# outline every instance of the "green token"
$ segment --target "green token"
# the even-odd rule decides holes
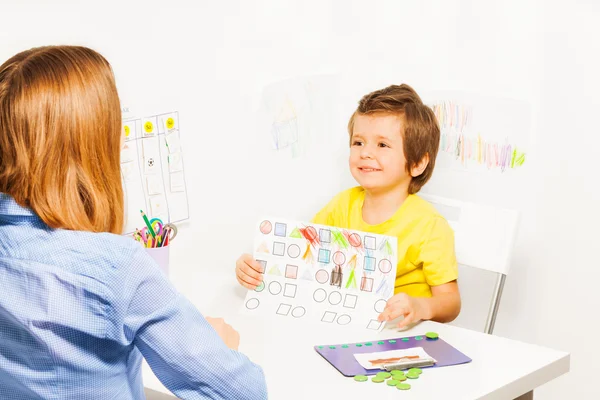
[[[395,376],[400,375],[404,376],[404,372],[400,370],[392,370],[391,372],[392,376]]]
[[[394,379],[391,379],[386,382],[386,384],[389,386],[395,386],[400,383],[399,381]]]
[[[410,372],[406,374],[406,377],[409,379],[418,379],[420,375],[421,374]]]
[[[397,375],[393,376],[393,378],[394,379],[401,382],[406,380],[408,378],[404,375]]]
[[[425,336],[429,339],[436,339],[440,336],[437,333],[433,332],[427,332]]]
[[[417,336],[416,335],[415,340],[419,341],[423,339],[423,337],[421,336]]]
[[[355,377],[354,375],[354,380],[358,382],[364,382],[368,380],[368,377],[364,375],[356,375]]]
[[[334,349],[337,347],[333,346],[329,346],[330,349]]]
[[[392,344],[396,343],[396,340],[392,339],[387,341]]]
[[[407,342],[411,339],[407,337],[404,338],[403,338],[400,340]]]
[[[325,347],[321,346],[318,346],[319,349],[323,349]]]
[[[422,372],[422,370],[418,368],[410,368],[408,371],[408,373],[415,373],[420,375]]]
[[[365,346],[372,346],[372,343],[371,342],[367,342],[366,341]]]
[[[358,343],[357,342],[356,347],[362,347],[362,344]]]
[[[349,346],[345,344],[341,346],[343,347],[341,348],[348,348]]]
[[[378,376],[376,376],[372,378],[372,382],[377,383],[381,383],[385,381],[385,379],[377,377]]]
[[[380,341],[376,344],[381,345],[385,344],[385,342],[384,341]]]
[[[396,385],[396,388],[400,390],[408,390],[412,387],[408,384],[404,383],[400,383]]]
[[[390,378],[392,375],[388,372],[378,372],[376,375],[376,377],[383,378],[384,380]]]

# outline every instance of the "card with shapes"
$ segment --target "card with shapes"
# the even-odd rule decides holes
[[[397,253],[397,238],[388,236],[297,221],[273,218],[266,218],[257,223],[253,257],[264,267],[263,283],[254,290],[248,292],[242,309],[246,314],[318,321],[324,324],[349,325],[377,331],[383,328],[383,324],[376,319],[393,293],[396,275]]]

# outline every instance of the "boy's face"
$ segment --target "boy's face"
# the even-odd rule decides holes
[[[354,125],[351,143],[351,148],[349,164],[352,176],[366,190],[373,192],[381,192],[405,186],[407,191],[412,177],[406,170],[406,161],[403,149],[403,141],[401,133],[403,126],[403,119],[398,115],[380,114],[364,115],[356,114],[354,121]]]

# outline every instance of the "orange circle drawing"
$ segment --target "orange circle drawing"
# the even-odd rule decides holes
[[[310,226],[306,228],[306,235],[307,239],[311,241],[315,240],[317,236],[317,232],[315,228],[311,226]]]
[[[260,225],[260,229],[261,233],[265,234],[265,235],[270,233],[272,229],[272,225],[270,221],[264,220]]]
[[[344,264],[346,258],[344,254],[340,251],[336,251],[338,252],[334,253],[333,260],[335,265],[339,265],[340,266]]]
[[[379,263],[379,268],[382,273],[388,273],[390,272],[392,268],[392,264],[390,260],[384,259],[382,259]]]
[[[352,233],[349,237],[349,239],[348,239],[350,243],[353,247],[359,247],[361,244],[361,239],[359,235],[355,233]]]

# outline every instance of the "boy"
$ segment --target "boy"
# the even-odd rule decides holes
[[[351,173],[360,186],[339,193],[311,221],[316,224],[328,225],[398,237],[398,262],[394,296],[388,300],[386,307],[379,317],[379,321],[389,321],[404,316],[397,326],[401,328],[421,320],[434,320],[440,322],[451,322],[460,313],[461,303],[457,282],[458,274],[453,233],[447,221],[428,203],[415,194],[432,176],[440,139],[440,130],[432,110],[423,104],[419,96],[409,85],[391,86],[368,94],[362,98],[348,125],[351,149],[349,163]],[[236,264],[236,276],[241,285],[253,290],[262,280],[261,266],[247,254],[240,257]]]

